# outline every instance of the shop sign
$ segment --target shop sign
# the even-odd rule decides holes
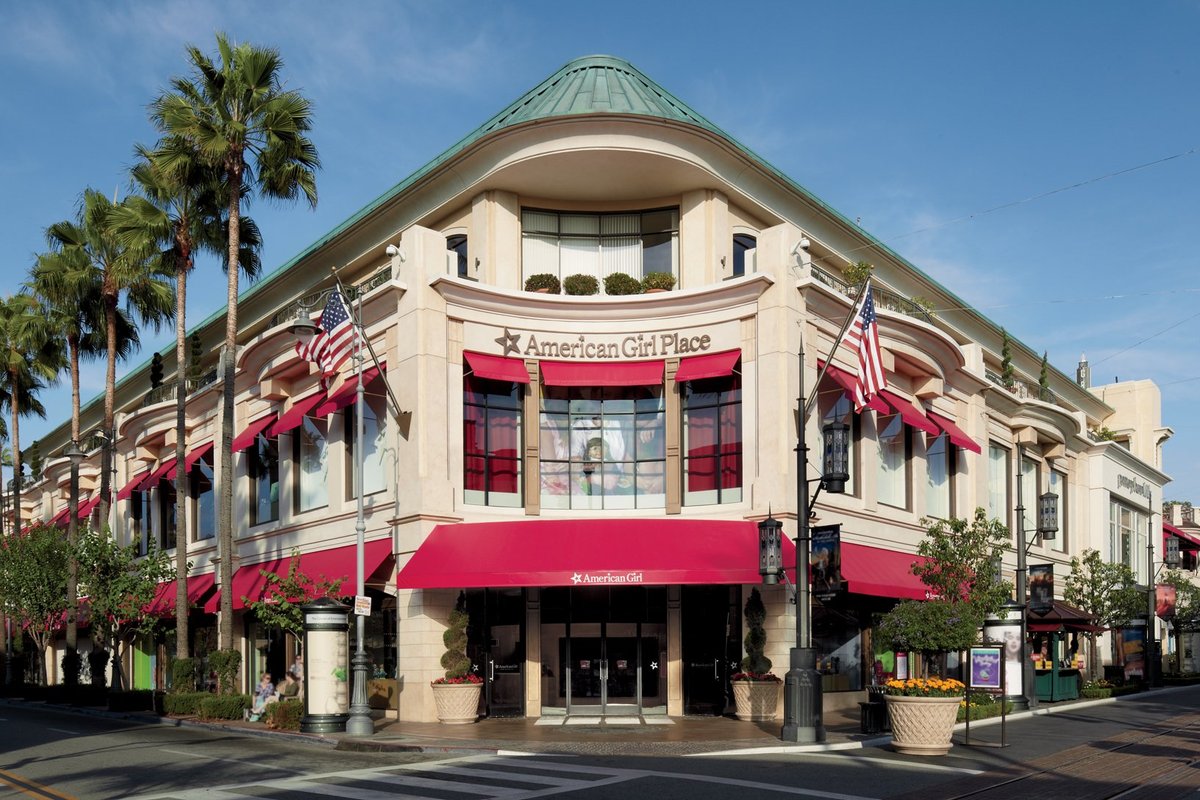
[[[1116,481],[1118,490],[1122,490],[1130,494],[1142,496],[1148,500],[1152,500],[1152,490],[1151,486],[1148,482],[1140,481],[1130,476],[1119,474]]]
[[[354,601],[354,614],[358,616],[363,616],[368,617],[371,615],[372,603],[371,597],[367,596],[355,596]]]
[[[570,577],[571,585],[604,584],[641,584],[645,582],[643,572],[637,572],[614,573],[610,572],[597,573],[581,572],[575,572]]]
[[[499,346],[502,356],[516,355],[536,358],[591,361],[663,358],[700,354],[709,351],[714,344],[711,334],[679,331],[627,334],[589,334],[521,333],[505,328],[502,334],[493,341]]]
[[[815,526],[811,530],[810,570],[813,595],[820,599],[825,600],[832,599],[844,587],[840,567],[841,558],[840,535],[840,524]]]
[[[1029,565],[1029,607],[1031,611],[1041,614],[1048,612],[1052,608],[1054,589],[1054,564]]]
[[[1002,686],[1001,674],[1003,661],[1000,647],[971,647],[970,652],[970,688],[999,690]]]

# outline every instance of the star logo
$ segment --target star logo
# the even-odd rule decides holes
[[[520,348],[519,343],[520,335],[512,333],[505,326],[502,336],[495,339],[494,341],[503,348],[502,356],[507,356],[510,352],[520,355]]]
[[[650,669],[653,671],[657,671],[658,667],[658,662],[654,661],[652,661],[650,665]]]
[[[581,573],[575,572],[571,578],[572,584],[580,584],[582,581],[582,577]]]

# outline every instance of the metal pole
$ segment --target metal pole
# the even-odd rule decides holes
[[[1036,708],[1038,703],[1036,694],[1035,677],[1028,649],[1028,617],[1026,531],[1024,527],[1023,482],[1023,474],[1024,450],[1023,445],[1017,444],[1016,492],[1017,504],[1016,508],[1017,550],[1016,583],[1017,602],[1021,607],[1021,674],[1022,684],[1021,699],[1014,700],[1014,710],[1022,710]]]
[[[1153,506],[1151,503],[1148,507],[1147,549],[1147,617],[1145,633],[1145,677],[1147,686],[1156,686],[1161,685],[1157,661],[1156,644],[1156,621],[1154,552],[1153,535]]]
[[[803,743],[822,742],[825,738],[825,730],[822,723],[823,701],[821,677],[816,668],[816,654],[811,645],[811,614],[808,566],[810,560],[809,503],[807,476],[807,448],[806,439],[807,406],[804,388],[804,354],[801,342],[798,365],[799,369],[797,468],[797,508],[798,528],[796,546],[796,646],[790,650],[790,668],[785,677],[784,686],[785,718],[780,737],[784,741]]]
[[[354,482],[356,497],[356,596],[360,597],[365,594],[364,558],[365,516],[363,477],[365,458],[365,441],[363,368],[364,364],[363,341],[365,335],[359,313],[353,321],[356,331],[357,340],[355,354],[357,380],[355,414],[355,473]],[[365,621],[363,616],[356,614],[356,642],[355,651],[351,661],[353,677],[350,711],[346,726],[346,734],[362,736],[374,734],[374,725],[370,715],[367,697],[367,677],[369,660],[364,648],[365,638]]]

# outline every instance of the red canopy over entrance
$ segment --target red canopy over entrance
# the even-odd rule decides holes
[[[922,600],[928,599],[926,586],[911,571],[912,564],[921,557],[911,554],[845,542],[841,542],[841,570],[849,592],[883,597]]]
[[[442,588],[610,585],[719,584],[760,584],[757,525],[752,521],[620,519],[546,520],[438,525],[398,574],[398,588]],[[786,536],[783,541],[783,564],[795,564],[795,548]],[[794,569],[788,570],[794,582]]]

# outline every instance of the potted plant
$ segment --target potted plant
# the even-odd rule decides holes
[[[599,283],[597,278],[593,275],[581,274],[574,274],[566,277],[563,282],[563,287],[565,294],[577,296],[590,295],[596,295],[599,291]]]
[[[747,630],[744,640],[746,655],[741,662],[741,671],[731,677],[735,706],[735,713],[738,719],[752,721],[770,721],[776,717],[782,685],[780,679],[770,672],[773,663],[764,654],[767,637],[763,624],[766,617],[766,611],[758,589],[754,588],[744,607],[744,614]]]
[[[446,724],[470,724],[477,720],[483,680],[470,671],[470,660],[466,653],[469,616],[465,609],[465,600],[462,596],[449,616],[447,628],[443,634],[443,642],[446,648],[440,662],[445,672],[444,676],[433,681],[432,686],[439,721]]]
[[[676,280],[675,276],[668,272],[655,271],[647,273],[644,277],[641,283],[643,291],[647,293],[656,292],[663,292],[671,290],[675,286]]]
[[[847,283],[852,294],[856,296],[858,292],[868,279],[872,276],[873,270],[873,265],[864,261],[860,261],[842,268],[843,278]]]
[[[965,689],[960,681],[929,674],[934,655],[962,652],[978,641],[978,633],[986,616],[997,612],[1010,594],[1009,584],[1000,580],[992,564],[1001,557],[1009,538],[1007,528],[997,520],[988,520],[982,507],[975,512],[974,519],[922,520],[927,534],[918,547],[918,557],[911,570],[926,586],[929,600],[904,600],[882,617],[876,628],[876,636],[897,650],[918,652],[920,677],[886,682],[885,693],[895,750],[912,754],[941,756],[950,750],[953,727]]]
[[[524,290],[530,292],[559,294],[561,291],[561,284],[559,279],[556,275],[548,273],[540,273],[531,275],[525,280]]]
[[[638,294],[642,292],[641,282],[629,275],[624,273],[617,272],[607,275],[604,279],[604,287],[606,295],[629,295]]]

